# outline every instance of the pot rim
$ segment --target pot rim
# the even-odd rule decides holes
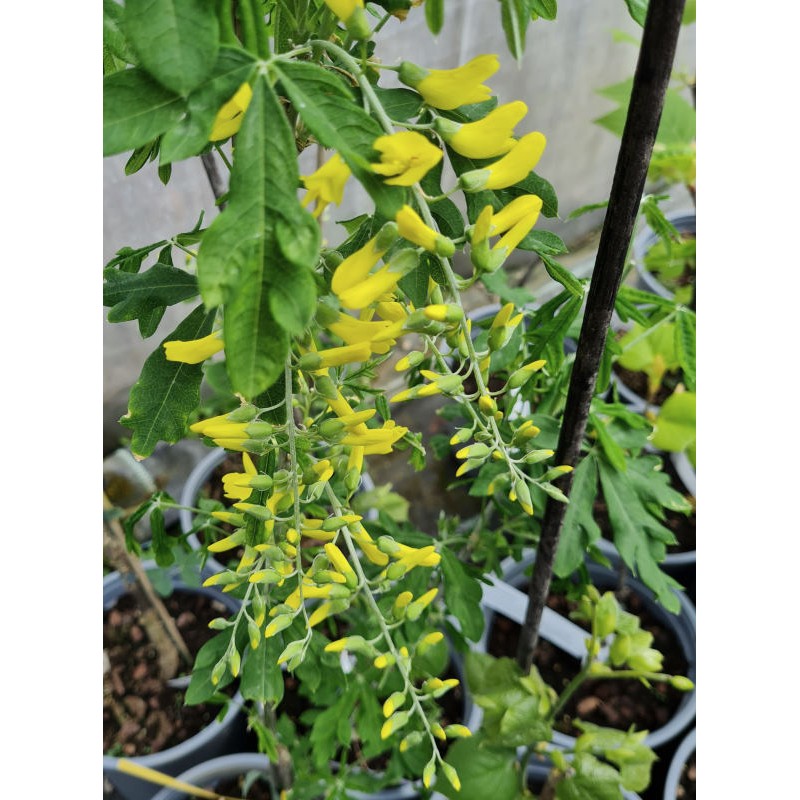
[[[664,794],[664,800],[675,800],[683,766],[687,762],[689,757],[696,749],[696,727],[693,727],[680,743],[671,760],[665,781]]]
[[[683,592],[675,591],[681,606],[681,614],[673,615],[655,602],[653,594],[643,583],[629,576],[626,584],[644,600],[650,612],[675,635],[687,664],[686,676],[694,682],[696,678],[696,610],[689,597]],[[674,716],[663,726],[649,732],[644,741],[650,748],[655,748],[677,737],[696,718],[696,687],[684,694]],[[535,550],[526,549],[520,562],[508,557],[501,562],[502,581],[508,587],[513,587],[514,583],[535,560]],[[615,585],[618,576],[613,571],[587,560],[586,565],[594,584],[601,577],[609,580],[609,586]],[[478,652],[487,652],[490,626],[496,612],[482,602],[485,620],[484,633],[475,648]],[[574,746],[576,738],[554,731],[552,743],[558,747],[569,748]],[[481,725],[483,711],[478,705],[474,704],[469,727],[475,730]],[[523,619],[528,597],[520,592],[520,605],[518,617]],[[558,631],[551,637],[558,646]],[[507,607],[506,612],[513,610]]]

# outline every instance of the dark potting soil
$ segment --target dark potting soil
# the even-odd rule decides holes
[[[555,728],[566,735],[577,736],[581,734],[571,723],[576,718],[599,725],[624,730],[634,724],[637,730],[653,731],[665,725],[678,709],[683,695],[666,683],[652,683],[649,689],[636,680],[586,680],[568,702],[560,719],[556,721]],[[624,598],[617,596],[622,607],[640,618],[642,628],[655,636],[652,646],[664,654],[663,671],[668,674],[686,675],[687,665],[679,645],[669,630],[662,626],[646,609],[641,599],[634,593]],[[545,681],[559,693],[580,670],[580,662],[541,638],[537,645],[534,662]],[[515,658],[520,631],[519,625],[501,614],[496,614],[489,637],[488,652],[494,656]],[[567,601],[562,595],[549,595],[547,605],[565,617],[576,608],[577,604]],[[576,623],[587,629],[585,623]]]
[[[252,782],[248,789],[247,793],[244,793],[246,775],[242,775],[234,778],[230,778],[218,783],[212,787],[207,787],[220,794],[235,798],[241,798],[244,800],[273,800],[271,785],[265,777],[259,777]]]
[[[219,706],[214,704],[184,706],[184,690],[170,688],[160,677],[157,651],[140,622],[141,611],[133,595],[127,594],[121,597],[114,608],[104,614],[103,643],[110,665],[105,682],[109,689],[104,695],[103,718],[103,753],[130,757],[159,752],[181,743],[197,733],[213,721],[219,711]],[[177,591],[163,602],[175,622],[192,656],[216,633],[207,627],[211,619],[229,614],[223,605],[201,594]],[[234,688],[229,686],[226,693],[232,696]]]
[[[693,752],[687,762],[682,772],[676,797],[679,800],[696,800],[696,752]]]
[[[659,388],[653,397],[648,397],[648,379],[645,372],[631,371],[615,363],[612,368],[617,377],[631,390],[651,404],[661,406],[672,393],[682,378],[682,373],[678,371],[671,371],[666,373]]]

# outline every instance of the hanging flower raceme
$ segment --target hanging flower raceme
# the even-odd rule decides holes
[[[240,128],[246,111],[251,101],[253,93],[249,83],[243,83],[231,99],[223,105],[217,114],[209,137],[210,141],[218,141],[226,139],[238,132]]]
[[[428,226],[411,206],[405,204],[395,217],[399,234],[404,238],[420,246],[429,251],[445,257],[451,257],[455,251],[455,245],[450,239],[440,234]]]
[[[482,119],[472,123],[460,124],[442,117],[437,117],[434,124],[435,129],[449,146],[458,153],[466,157],[480,159],[496,157],[506,153],[514,147],[517,141],[513,138],[514,128],[527,113],[527,105],[521,101],[515,101],[497,107]]]
[[[496,214],[490,206],[486,206],[478,217],[472,230],[470,258],[474,266],[481,272],[493,272],[500,266],[536,223],[542,207],[542,199],[535,195],[523,195],[514,199]],[[490,248],[489,237],[497,234],[505,234]]]
[[[484,54],[476,57],[466,64],[454,69],[444,70],[428,70],[410,62],[405,61],[400,64],[399,77],[402,82],[418,91],[428,105],[444,110],[451,110],[463,105],[482,102],[492,97],[490,87],[481,84],[500,68],[498,56]]]
[[[459,177],[459,184],[464,191],[469,193],[490,189],[503,189],[518,183],[527,177],[539,161],[546,145],[546,139],[541,132],[532,132],[522,137],[505,156],[487,167],[466,172]]]
[[[365,280],[372,269],[397,239],[398,233],[398,226],[393,222],[388,222],[380,230],[376,236],[371,239],[362,247],[343,260],[336,268],[333,274],[331,282],[331,288],[334,294],[341,298],[342,293],[356,286]]]
[[[313,216],[317,219],[328,204],[333,203],[340,205],[343,199],[344,187],[351,174],[350,169],[337,152],[330,159],[312,174],[300,177],[308,192],[301,202],[304,207],[316,200],[316,204]]]
[[[165,359],[172,361],[193,364],[200,363],[218,352],[224,350],[224,342],[221,337],[223,332],[220,330],[196,340],[177,340],[164,342]]]
[[[422,179],[426,173],[442,159],[443,152],[422,135],[413,131],[403,131],[379,137],[373,144],[374,149],[380,153],[380,163],[371,164],[372,171],[387,177],[384,182],[388,185],[410,186]]]
[[[323,0],[330,9],[345,26],[348,32],[354,39],[369,39],[371,32],[364,10],[364,0]]]

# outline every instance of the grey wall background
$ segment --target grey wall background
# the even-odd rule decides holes
[[[517,135],[540,129],[549,142],[536,171],[555,185],[562,219],[575,207],[607,199],[620,140],[591,121],[615,108],[613,104],[596,94],[597,89],[629,78],[635,70],[637,49],[630,44],[615,42],[611,32],[616,29],[640,38],[641,30],[629,17],[623,0],[561,0],[556,22],[537,21],[528,28],[526,53],[519,67],[507,52],[496,0],[446,0],[444,30],[435,39],[426,28],[422,9],[412,9],[405,23],[392,19],[379,34],[378,52],[385,64],[396,64],[403,58],[431,68],[453,68],[482,53],[498,53],[502,67],[488,82],[502,103],[521,98],[528,106],[528,115],[517,128]],[[177,163],[167,187],[159,181],[154,163],[132,176],[124,175],[125,155],[104,160],[104,263],[123,246],[138,247],[192,228],[203,209],[207,225],[216,214],[213,197],[199,159]],[[109,324],[104,318],[104,443],[107,451],[127,431],[115,422],[127,408],[127,395],[146,357],[187,312],[185,306],[169,308],[158,331],[149,340],[141,340],[136,323]],[[355,181],[349,182],[342,208],[329,207],[324,224],[325,237],[333,244],[344,238],[335,221],[362,213],[368,198]],[[571,248],[578,247],[602,224],[602,212],[594,212],[569,223],[542,219],[537,226],[557,232]],[[675,64],[675,70],[695,73],[695,25],[682,28]],[[301,173],[313,171],[315,155],[312,147],[301,157]],[[689,200],[679,192],[673,203],[687,208]],[[390,86],[393,73],[387,72],[380,84]],[[180,263],[180,252],[175,250],[176,265]]]

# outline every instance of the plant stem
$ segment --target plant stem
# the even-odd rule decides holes
[[[218,169],[216,161],[212,153],[208,152],[201,155],[201,162],[204,168],[216,201],[218,201],[224,195],[226,190]],[[217,202],[220,211],[225,210],[226,202]]]
[[[626,256],[638,211],[673,63],[685,0],[666,2],[649,4],[628,112],[619,152],[605,221],[603,227],[568,392],[555,462],[574,466],[578,459],[614,304],[622,277]],[[549,587],[566,506],[548,498],[532,577],[528,590],[529,600],[516,658],[525,673],[532,665],[542,613]],[[566,495],[570,493],[573,473],[568,473],[554,481]]]

